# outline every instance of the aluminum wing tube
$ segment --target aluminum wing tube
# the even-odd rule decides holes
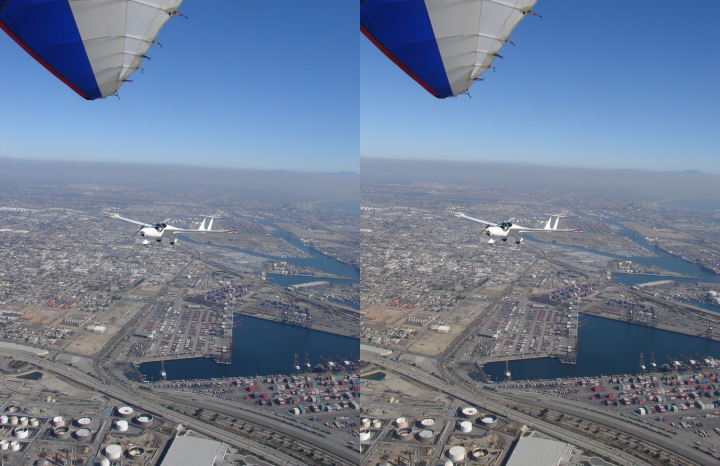
[[[506,44],[515,26],[531,11],[537,0],[366,0],[361,3],[361,30],[377,47],[410,76],[433,95],[439,98],[453,97],[466,92],[477,77],[490,67],[499,50]]]
[[[183,0],[0,0],[0,27],[43,66],[85,99],[92,100],[115,94],[126,79],[139,68],[142,58],[153,43],[165,22],[174,15]]]

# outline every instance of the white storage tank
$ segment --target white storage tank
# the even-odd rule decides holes
[[[365,428],[369,428],[371,425],[371,420],[368,418],[363,418],[361,422],[362,427]]]
[[[30,425],[33,427],[38,427],[39,425],[39,420],[36,418],[31,418],[30,421]]]
[[[8,450],[9,446],[9,444],[8,440],[2,439],[4,440],[0,440],[0,450]]]
[[[118,416],[124,419],[131,419],[134,414],[134,410],[133,408],[128,406],[123,406],[125,407],[120,407],[116,409],[117,413]]]
[[[61,416],[56,416],[58,417],[54,417],[52,421],[54,427],[58,427],[66,425],[65,424],[65,419]]]
[[[113,444],[109,445],[105,448],[105,453],[108,458],[112,460],[117,460],[121,458],[122,456],[122,448],[120,445]]]
[[[373,428],[375,428],[377,429],[382,427],[382,424],[380,420],[378,419],[374,419],[371,424]]]
[[[22,416],[24,417],[20,417],[19,422],[20,425],[22,426],[26,426],[29,424],[29,420],[28,417]]]
[[[153,422],[153,416],[150,414],[146,413],[142,413],[136,417],[136,420],[140,425],[144,426],[148,426],[152,424]],[[298,415],[299,413],[299,408],[298,410]]]
[[[17,425],[19,424],[19,420],[18,416],[11,416],[9,420],[10,425]]]
[[[448,457],[454,462],[460,462],[464,461],[466,453],[465,448],[461,446],[452,446],[448,451]]]
[[[10,444],[10,450],[15,451],[19,451],[21,447],[21,446],[20,442],[16,441],[11,441]]]
[[[402,417],[395,419],[395,427],[398,428],[405,428],[409,426],[409,422],[408,422],[407,418]]]
[[[86,441],[90,439],[92,434],[90,429],[84,428],[82,428],[75,431],[75,435],[78,440],[82,441]]]
[[[121,432],[127,431],[128,429],[128,422],[125,420],[116,420],[118,421],[114,421],[114,425],[117,430]]]
[[[494,415],[490,414],[488,414],[483,416],[481,420],[482,424],[488,425],[492,425],[496,423],[498,419],[498,417]]]
[[[1,416],[0,414],[0,423],[3,424],[8,424],[9,419],[7,415],[6,414],[2,414]]]
[[[418,440],[419,440],[423,443],[433,443],[436,435],[434,431],[430,429],[426,429],[421,431],[417,434]]]
[[[466,407],[461,410],[460,414],[462,418],[473,420],[477,417],[478,413],[477,409],[473,407]]]
[[[82,417],[76,420],[76,425],[79,427],[86,428],[91,425],[92,421],[93,420],[89,417]]]
[[[103,458],[100,463],[101,466],[111,466],[111,463],[109,459],[107,458]]]
[[[14,429],[14,436],[19,439],[24,439],[29,437],[30,431],[28,428],[23,426],[24,427],[19,427]]]
[[[463,421],[459,423],[458,424],[458,430],[459,430],[464,433],[468,433],[472,431],[472,423],[469,421]]]
[[[371,435],[370,431],[365,429],[361,429],[359,432],[359,437],[360,441],[366,441],[370,439]]]

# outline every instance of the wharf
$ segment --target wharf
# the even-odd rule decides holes
[[[627,307],[627,300],[601,303],[597,302],[589,303],[580,310],[581,313],[624,322],[653,327],[677,333],[701,337],[720,341],[720,313],[709,311],[689,304],[670,301],[641,292],[633,291],[629,293],[637,304],[634,311]]]
[[[330,323],[322,323],[316,322],[309,324],[301,324],[300,322],[288,321],[283,321],[281,310],[275,310],[278,312],[268,312],[268,308],[260,310],[252,306],[243,306],[236,309],[235,312],[237,314],[290,325],[304,327],[309,329],[337,335],[349,337],[356,337],[358,333],[357,329],[346,326],[333,325]]]

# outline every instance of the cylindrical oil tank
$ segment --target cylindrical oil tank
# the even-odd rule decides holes
[[[122,456],[122,448],[120,445],[113,444],[109,445],[105,448],[105,453],[108,458],[112,460],[117,460],[121,458]]]
[[[153,422],[153,417],[151,414],[145,413],[144,413],[137,415],[136,420],[140,425],[144,426],[148,426],[152,424]]]
[[[458,430],[464,433],[468,433],[472,431],[472,422],[468,421],[463,421],[458,423]]]
[[[11,416],[9,419],[10,426],[11,425],[17,425],[19,424],[19,420],[18,416]]]
[[[372,427],[377,429],[382,427],[382,422],[378,419],[374,419],[373,421],[372,419],[371,425]]]
[[[134,446],[130,448],[129,448],[127,452],[129,458],[134,459],[138,459],[143,456],[145,453],[145,449],[139,446]]]
[[[24,416],[19,418],[19,424],[22,426],[27,426],[29,423],[29,418]]]
[[[473,420],[477,417],[478,413],[477,409],[473,407],[466,407],[460,410],[460,416],[466,419]]]
[[[107,458],[103,458],[100,463],[101,466],[111,466],[111,463],[109,459]]]
[[[21,447],[21,443],[15,440],[10,442],[10,450],[13,451],[19,451]]]
[[[371,420],[368,418],[363,418],[361,422],[362,427],[365,428],[369,428],[371,425]]]
[[[399,439],[400,440],[407,440],[411,438],[412,434],[412,429],[408,427],[404,427],[404,428],[397,429],[394,433],[395,438]]]
[[[496,423],[498,419],[498,417],[492,414],[485,414],[481,419],[481,423],[485,425],[492,425]]]
[[[85,441],[89,440],[91,437],[91,430],[86,428],[83,428],[79,429],[74,432],[75,436],[78,440]]]
[[[399,418],[397,418],[394,423],[396,428],[405,428],[409,426],[409,422],[408,422],[407,418],[401,417]]]
[[[53,418],[52,423],[54,427],[58,427],[66,425],[65,424],[65,420],[62,416],[58,416]]]
[[[114,426],[118,431],[123,432],[128,430],[128,422],[125,420],[116,420],[118,421],[114,421]]]
[[[487,449],[481,448],[476,448],[471,451],[470,455],[470,459],[476,461],[478,461],[486,457],[489,453]]]
[[[9,407],[8,405],[7,411],[11,413],[14,413],[19,411],[19,409],[18,407],[14,405],[10,405]]]
[[[34,427],[38,427],[39,425],[39,420],[36,418],[31,418],[30,421],[30,426]]]
[[[53,434],[56,438],[60,438],[63,439],[68,438],[70,434],[69,427],[65,426],[58,426],[60,427],[55,427],[53,430]]]
[[[14,436],[19,439],[24,439],[29,437],[30,431],[27,427],[23,426],[14,429]]]
[[[427,429],[435,425],[436,421],[432,418],[426,418],[419,421],[418,422],[419,427],[425,429]]]
[[[423,443],[433,443],[436,435],[434,431],[430,429],[426,429],[421,431],[417,434],[417,439]]]
[[[0,440],[0,450],[7,450],[9,447],[9,441],[4,439],[2,440]]]
[[[365,429],[361,429],[359,432],[359,437],[360,441],[365,441],[369,440],[371,436],[371,432],[369,430]]]
[[[92,419],[89,417],[81,417],[75,421],[75,423],[78,427],[85,428],[86,428],[92,424]]]
[[[7,424],[9,421],[9,419],[7,415],[6,414],[2,414],[1,416],[0,414],[0,423],[5,424]]]
[[[453,466],[454,464],[451,460],[447,460],[444,462],[444,466]]]
[[[133,408],[128,406],[123,406],[125,407],[120,407],[116,409],[117,413],[118,416],[124,419],[131,419],[134,414],[134,410]]]
[[[454,446],[449,449],[447,454],[450,459],[454,462],[461,462],[465,460],[466,451],[464,447],[460,446]]]

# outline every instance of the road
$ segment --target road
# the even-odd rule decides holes
[[[278,465],[306,466],[303,462],[276,450],[227,431],[223,429],[200,421],[172,410],[138,395],[122,387],[102,382],[70,366],[41,358],[21,351],[11,351],[7,350],[3,353],[16,359],[31,363],[54,372],[130,405],[136,406],[142,410],[154,413],[170,421],[185,425],[192,429],[231,445],[235,445]]]
[[[407,364],[394,361],[368,353],[363,354],[363,360],[389,369],[471,404],[495,413],[522,424],[528,425],[586,450],[591,450],[623,466],[649,466],[649,464],[630,454],[594,440],[522,413],[512,410],[501,404],[487,399],[464,387],[448,384],[442,380],[422,370],[411,366]]]
[[[701,464],[707,464],[711,458],[686,443],[675,438],[669,438],[646,428],[640,425],[628,422],[628,419],[610,411],[584,405],[565,399],[550,395],[530,392],[514,393],[499,392],[499,396],[510,400],[515,399],[521,402],[545,408],[591,421],[597,424],[606,426],[616,431],[625,433],[641,439],[650,444],[655,444],[680,456]]]
[[[287,422],[263,409],[239,404],[233,401],[195,393],[178,391],[174,393],[153,393],[169,400],[173,400],[210,410],[246,421],[256,425],[270,429],[296,439],[312,446],[319,450],[331,453],[353,464],[359,464],[362,458],[360,453],[347,447],[344,442],[338,442],[337,436],[330,436],[326,434],[317,435],[315,430],[294,425],[290,422]],[[279,408],[286,410],[285,406]]]

